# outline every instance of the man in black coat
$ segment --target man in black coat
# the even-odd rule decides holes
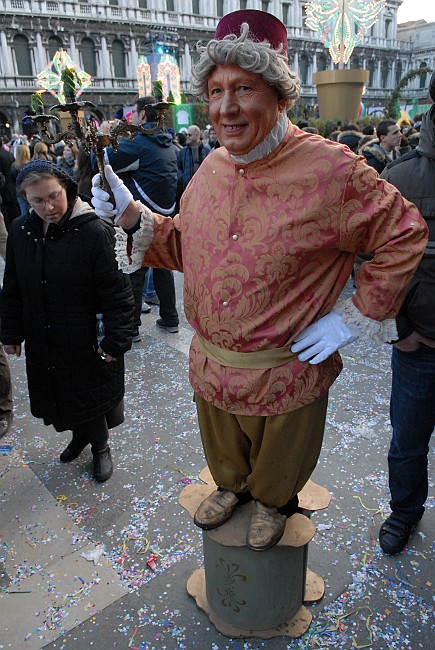
[[[382,525],[379,534],[380,546],[385,553],[395,555],[405,547],[415,527],[423,516],[425,502],[428,495],[428,456],[429,442],[435,425],[435,193],[435,103],[423,117],[420,140],[417,148],[389,165],[380,176],[397,187],[403,195],[417,206],[429,227],[429,241],[425,252],[408,290],[407,295],[397,318],[399,339],[394,346],[392,356],[392,385],[390,409],[393,432],[388,458],[391,514]],[[431,97],[435,102],[435,72],[431,78],[430,91]]]

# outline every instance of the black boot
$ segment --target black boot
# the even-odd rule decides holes
[[[93,469],[94,477],[97,482],[103,482],[109,479],[113,472],[113,465],[111,455],[110,447],[107,445],[105,449],[97,451],[92,450],[93,456]]]
[[[60,455],[60,461],[67,463],[72,461],[78,457],[84,450],[88,443],[77,445],[72,441],[63,451]]]

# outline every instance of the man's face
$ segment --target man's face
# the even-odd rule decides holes
[[[264,140],[274,126],[285,103],[283,100],[279,101],[277,91],[266,83],[260,75],[246,71],[235,65],[217,65],[208,78],[209,114],[219,142],[226,147],[229,153],[235,155],[242,155],[247,153]]]
[[[143,124],[146,120],[146,116],[145,111],[138,111],[138,109],[137,104],[135,104],[132,110],[130,118],[130,122],[135,125],[137,126]]]
[[[200,133],[199,129],[197,130],[198,129],[189,128],[187,132],[187,142],[189,145],[194,147],[199,145],[200,141]]]
[[[209,134],[209,141],[211,144],[215,144],[217,140],[217,136],[215,131],[213,130],[215,129],[210,129]]]
[[[382,146],[384,146],[387,151],[392,151],[394,148],[399,146],[401,141],[401,133],[398,125],[392,125],[388,127],[388,131],[387,135],[381,137],[381,142]]]

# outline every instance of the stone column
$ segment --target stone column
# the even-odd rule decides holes
[[[35,35],[36,41],[36,61],[35,61],[38,73],[44,69],[48,62],[46,59],[46,54],[43,47],[41,33],[37,31]]]
[[[75,38],[73,33],[71,33],[70,36],[70,51],[69,53],[72,60],[77,64],[79,64],[79,60],[77,58],[77,54],[75,42]]]
[[[135,38],[132,35],[131,39],[130,48],[130,73],[132,78],[136,80],[136,71],[138,63],[138,58]]]
[[[111,69],[109,54],[107,47],[107,43],[106,36],[102,34],[101,39],[101,60],[102,78],[106,79],[112,76],[110,71]]]
[[[191,75],[191,57],[190,52],[189,45],[186,41],[185,47],[184,60],[184,73],[185,75],[184,80],[189,80]]]
[[[2,58],[3,66],[2,64],[3,71],[5,75],[13,75],[13,64],[12,60],[11,51],[7,43],[6,34],[4,30],[1,30],[0,35],[0,49],[2,53]]]
[[[375,83],[374,85],[378,88],[382,87],[381,86],[381,61],[382,60],[378,59],[376,72],[375,79]]]
[[[299,58],[298,51],[296,50],[294,51],[293,66],[293,70],[300,79],[299,62]]]

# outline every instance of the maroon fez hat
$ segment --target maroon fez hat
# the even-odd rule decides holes
[[[247,23],[249,26],[249,37],[256,42],[268,41],[272,48],[276,49],[282,44],[282,54],[287,55],[288,51],[287,30],[284,24],[274,16],[266,12],[248,9],[249,10],[239,10],[225,15],[218,23],[215,34],[215,39],[222,40],[226,35],[234,34],[239,37],[242,23]]]

